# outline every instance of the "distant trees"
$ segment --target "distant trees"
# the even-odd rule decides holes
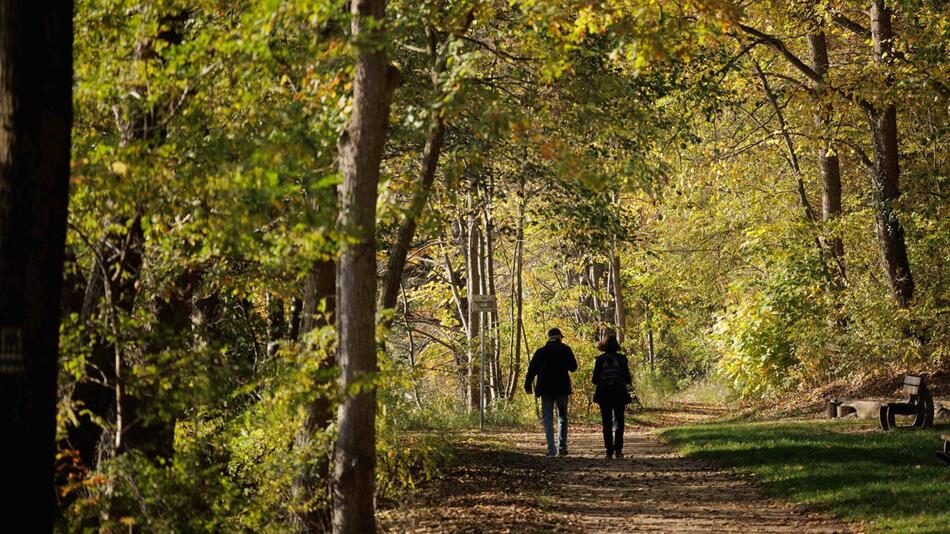
[[[54,477],[59,332],[70,161],[72,105],[72,2],[64,1],[47,5],[23,0],[1,0],[0,5],[0,255],[0,392],[8,470],[4,521],[13,528],[45,533],[52,531],[57,499]]]

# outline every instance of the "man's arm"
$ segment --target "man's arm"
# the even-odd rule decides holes
[[[577,370],[578,366],[575,356],[572,350],[569,346],[566,346],[569,358],[568,361],[568,372],[574,372]]]
[[[534,379],[537,374],[540,363],[539,353],[540,355],[540,348],[533,355],[528,367],[525,378],[524,388],[527,393],[532,393],[532,384]]]
[[[602,359],[596,359],[592,375],[592,383],[596,385],[599,383],[600,374],[602,365]]]

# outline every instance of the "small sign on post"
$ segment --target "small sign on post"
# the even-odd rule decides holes
[[[480,386],[479,401],[479,428],[483,430],[485,421],[485,404],[484,400],[485,392],[484,378],[485,372],[485,354],[486,350],[485,343],[485,321],[481,321],[480,334],[480,345],[481,345],[479,382]],[[485,295],[479,294],[472,294],[470,301],[471,310],[480,313],[490,313],[495,311],[496,303],[495,296],[490,294]]]
[[[471,302],[472,310],[476,312],[494,312],[496,305],[496,300],[494,295],[486,295],[476,294],[471,296]]]

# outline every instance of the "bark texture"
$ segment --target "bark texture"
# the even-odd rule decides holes
[[[339,141],[339,159],[343,180],[340,186],[338,227],[349,238],[342,248],[337,267],[337,329],[341,388],[343,396],[338,413],[338,435],[333,457],[332,488],[333,505],[332,526],[334,532],[345,533],[375,532],[376,528],[374,512],[375,436],[376,391],[368,382],[377,370],[375,334],[376,285],[375,230],[377,191],[381,159],[387,133],[389,112],[393,92],[400,80],[399,70],[389,64],[384,44],[385,0],[353,0],[351,4],[351,35],[357,47],[352,113],[348,124]]]
[[[872,177],[876,191],[878,204],[875,216],[875,227],[886,271],[892,292],[901,305],[906,307],[913,297],[915,288],[906,248],[904,230],[894,211],[894,204],[900,195],[899,182],[899,146],[895,104],[889,100],[882,104],[864,105],[865,111],[871,129],[874,155],[874,170]],[[882,0],[876,0],[872,5],[870,11],[871,32],[874,61],[885,70],[891,57],[893,34],[891,20],[892,13]],[[886,75],[886,82],[889,87],[893,82],[892,76]]]

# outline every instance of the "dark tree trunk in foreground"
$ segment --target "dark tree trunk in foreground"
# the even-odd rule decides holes
[[[4,502],[5,525],[30,525],[30,532],[51,532],[56,503],[53,481],[55,447],[57,362],[70,155],[72,66],[72,1],[45,3],[23,0],[0,0],[0,346],[0,398],[5,440],[8,447],[8,471],[4,476],[11,497]]]
[[[875,216],[875,225],[881,251],[892,292],[901,305],[907,307],[914,294],[915,287],[907,254],[903,228],[893,209],[893,204],[899,196],[899,158],[896,107],[892,101],[885,104],[867,104],[863,106],[871,129],[874,154],[872,179],[876,190],[878,207]],[[892,42],[891,11],[882,0],[875,0],[870,11],[871,29],[874,61],[885,70],[892,55]],[[886,79],[889,86],[894,81],[889,74]]]
[[[341,373],[340,382],[343,398],[338,414],[338,434],[333,459],[332,487],[333,491],[332,531],[342,533],[375,532],[374,500],[376,391],[368,382],[377,370],[375,334],[376,285],[375,230],[377,191],[381,159],[387,133],[389,112],[393,92],[401,79],[398,70],[389,64],[384,44],[385,0],[352,0],[351,5],[351,29],[353,41],[357,47],[352,114],[339,142],[340,168],[344,178],[340,188],[338,227],[349,239],[343,244],[337,267],[337,323],[339,359]]]

